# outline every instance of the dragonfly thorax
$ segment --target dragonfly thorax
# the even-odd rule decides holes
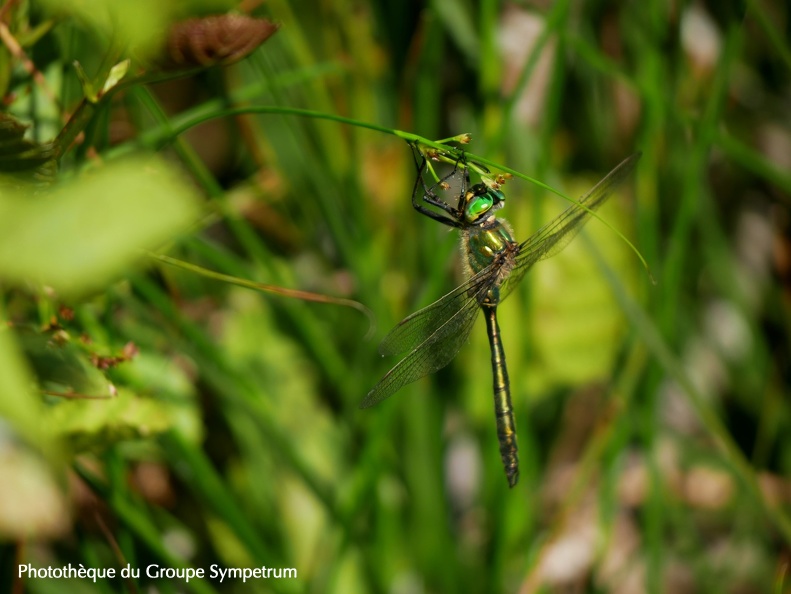
[[[465,222],[472,225],[481,224],[492,216],[494,211],[504,206],[505,197],[503,193],[487,186],[484,184],[480,183],[471,187],[463,197],[463,204],[462,209]]]
[[[498,219],[493,216],[483,223],[463,230],[461,236],[461,242],[464,259],[470,277],[486,268],[496,260],[500,261],[498,276],[504,277],[508,274],[514,265],[513,259],[517,252],[518,244],[513,240],[510,225],[503,219]]]

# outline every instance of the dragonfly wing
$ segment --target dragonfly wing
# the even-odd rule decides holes
[[[389,397],[405,385],[417,380],[446,366],[452,361],[468,338],[480,308],[475,299],[468,299],[461,309],[457,309],[453,317],[447,320],[444,325],[417,345],[398,363],[389,371],[367,395],[359,408],[368,408]]]
[[[609,197],[614,189],[630,174],[642,154],[635,153],[623,161],[574,204],[569,207],[557,217],[534,234],[524,242],[520,244],[515,266],[511,274],[503,282],[500,288],[500,300],[504,299],[520,281],[526,272],[536,263],[557,254],[565,248],[589,219],[593,211],[599,208]]]
[[[403,319],[388,333],[379,345],[379,353],[384,356],[391,356],[411,351],[426,341],[430,344],[441,340],[448,334],[453,333],[459,319],[457,314],[472,303],[477,307],[478,297],[486,291],[492,282],[493,271],[488,268],[476,274],[465,282],[433,303]],[[455,323],[448,322],[456,319]]]

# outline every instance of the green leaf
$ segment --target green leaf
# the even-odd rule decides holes
[[[99,450],[120,441],[152,437],[169,429],[174,423],[180,406],[148,398],[139,397],[127,390],[121,389],[117,397],[97,400],[65,400],[50,408],[47,415],[49,427],[67,441],[74,451]]]
[[[23,138],[28,127],[15,118],[7,114],[0,114],[0,172],[11,175],[14,180],[47,181],[54,177],[57,167],[53,145],[49,143],[37,143]]]
[[[102,94],[106,93],[117,85],[126,75],[129,69],[131,61],[127,59],[120,62],[112,67],[102,89]]]
[[[528,364],[530,372],[525,374],[529,393],[549,393],[552,388],[565,384],[580,385],[607,377],[621,344],[621,338],[627,329],[625,320],[606,280],[599,273],[585,237],[578,237],[559,255],[537,266],[531,273],[533,293],[530,326],[535,341],[533,354]],[[594,221],[586,227],[583,233],[618,271],[619,279],[628,286],[635,281],[634,261],[627,246],[604,226]],[[615,221],[614,226],[622,230],[628,226],[621,203],[615,198],[600,211],[606,221]],[[552,201],[544,211],[550,218],[562,205]],[[578,192],[572,191],[572,195],[583,193],[588,184],[580,183]]]
[[[41,5],[54,17],[71,17],[94,30],[101,38],[110,39],[119,47],[128,49],[130,53],[139,56],[151,55],[160,49],[166,33],[173,7],[171,3],[158,0],[136,0],[132,2],[120,2],[116,0],[73,0],[66,2],[59,0],[41,0]]]
[[[0,195],[0,278],[14,283],[37,282],[50,286],[65,295],[74,295],[101,288],[119,276],[139,257],[141,249],[150,249],[172,238],[194,220],[198,213],[194,189],[160,159],[137,157],[91,171],[70,182],[41,194],[23,190],[7,191]]]
[[[74,66],[76,74],[81,85],[86,99],[92,103],[98,103],[98,95],[91,80],[80,63],[75,61]]]
[[[101,397],[110,395],[109,383],[102,373],[95,367],[90,365],[84,352],[74,342],[60,342],[53,340],[46,334],[41,334],[27,331],[18,333],[18,340],[41,388]]]

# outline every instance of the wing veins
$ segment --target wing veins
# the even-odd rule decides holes
[[[626,178],[640,158],[641,153],[636,153],[625,159],[577,201],[519,245],[519,253],[516,257],[516,265],[511,275],[505,280],[501,289],[501,299],[508,295],[532,266],[538,262],[558,254],[566,247],[587,222],[593,211],[599,208],[609,197],[612,191]]]
[[[483,286],[488,287],[492,273],[492,265],[476,274],[451,291],[427,306],[406,317],[387,334],[379,345],[379,353],[384,356],[391,356],[410,351],[431,338],[442,328],[447,328],[446,323],[455,316],[458,311],[464,309],[467,300],[477,300]],[[420,331],[435,328],[430,334],[426,335]],[[441,335],[433,340],[439,340]]]
[[[441,369],[446,366],[454,359],[461,347],[466,341],[477,318],[478,302],[478,294],[489,288],[481,285],[476,294],[461,307],[430,335],[412,349],[408,354],[389,370],[367,395],[359,407],[366,408],[374,405],[389,397],[405,385]],[[462,327],[453,332],[442,332],[456,317],[463,314]],[[469,308],[474,308],[474,312],[468,314]]]

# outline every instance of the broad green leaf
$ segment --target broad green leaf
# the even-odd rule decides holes
[[[603,225],[593,221],[585,227],[584,236],[576,238],[562,253],[532,270],[533,294],[532,318],[528,323],[535,341],[534,349],[525,378],[530,393],[543,392],[558,385],[579,385],[607,377],[621,344],[621,338],[627,330],[626,321],[606,281],[601,275],[590,250],[591,241],[616,271],[623,283],[629,287],[635,280],[634,258],[626,245],[613,233]],[[602,216],[620,230],[629,226],[624,213],[624,202],[618,199],[622,189],[601,210]],[[583,193],[586,184],[580,184],[580,189],[570,194],[575,195]],[[563,208],[554,203],[553,208]]]
[[[50,286],[62,294],[73,295],[100,288],[119,276],[138,258],[141,249],[150,249],[172,238],[194,220],[198,213],[194,191],[191,186],[160,159],[138,157],[97,169],[63,185],[35,195],[30,191],[7,191],[0,195],[0,278],[14,283],[37,282]]]
[[[40,2],[53,17],[67,17],[74,18],[94,30],[104,39],[112,39],[117,46],[127,49],[137,56],[149,55],[161,47],[175,3],[159,0],[136,0],[132,3],[115,0],[71,0],[67,3],[60,0],[41,0]]]

